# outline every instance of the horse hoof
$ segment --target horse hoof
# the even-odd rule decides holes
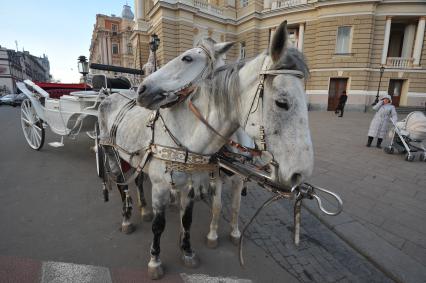
[[[164,272],[163,268],[161,264],[160,264],[156,266],[148,266],[148,274],[151,280],[156,280],[160,279],[164,276]]]
[[[191,268],[197,268],[199,265],[199,261],[194,252],[192,255],[187,255],[183,254],[182,257],[183,262],[186,267]]]
[[[151,222],[153,219],[153,214],[150,212],[148,212],[144,214],[141,214],[142,221],[145,222]]]
[[[135,226],[133,224],[129,223],[130,224],[125,224],[121,226],[121,232],[123,232],[125,234],[130,234],[135,231]]]
[[[218,240],[216,238],[215,240],[209,239],[207,237],[207,247],[213,249],[217,248],[218,244]]]
[[[240,237],[235,237],[237,236],[230,235],[230,239],[231,243],[235,245],[236,246],[238,246],[240,241]]]

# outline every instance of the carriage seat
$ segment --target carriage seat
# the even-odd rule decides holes
[[[131,88],[131,84],[129,80],[127,78],[123,77],[117,77],[111,78],[104,75],[94,75],[92,78],[92,85],[93,89],[98,91],[102,88],[119,89],[129,89]]]
[[[70,95],[81,98],[91,98],[97,95],[98,95],[99,92],[97,91],[77,91],[75,92],[71,92]]]

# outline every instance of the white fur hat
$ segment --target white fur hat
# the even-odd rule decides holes
[[[392,97],[388,94],[386,94],[382,96],[381,99],[381,100],[388,99],[391,103],[392,101]]]

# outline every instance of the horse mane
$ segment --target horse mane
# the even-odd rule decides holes
[[[205,81],[201,90],[202,95],[206,95],[210,98],[209,109],[210,110],[212,104],[217,110],[219,116],[230,116],[239,114],[240,102],[240,96],[236,95],[239,91],[239,82],[238,71],[246,64],[242,61],[239,61],[233,64],[221,66],[213,72],[213,80]]]
[[[210,108],[213,103],[220,116],[227,115],[238,115],[240,112],[240,96],[236,95],[239,91],[239,71],[247,62],[254,58],[246,58],[233,63],[222,66],[213,71],[213,76],[212,80],[204,81],[200,89],[201,95],[206,95],[211,101],[208,105],[209,111],[206,113],[210,113]],[[306,79],[309,75],[309,69],[304,55],[298,50],[294,48],[288,48],[280,59],[271,66],[270,70],[279,70],[284,69],[301,71],[305,76]],[[268,51],[261,53],[264,56],[269,56]],[[206,40],[211,43],[210,39]]]

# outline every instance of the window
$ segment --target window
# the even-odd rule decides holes
[[[128,54],[132,54],[133,52],[132,48],[132,44],[130,43],[128,44],[127,45],[127,52]]]
[[[241,7],[245,7],[248,6],[248,0],[240,0],[240,5]]]
[[[296,29],[288,29],[288,41],[287,43],[288,47],[292,47],[297,48],[297,44],[298,40],[297,31]]]
[[[112,54],[116,55],[117,54],[119,53],[119,49],[118,44],[114,43],[112,45]]]
[[[246,56],[246,52],[245,47],[246,49],[246,44],[245,42],[241,42],[240,45],[240,59],[244,59]]]
[[[352,28],[347,26],[343,26],[338,28],[337,38],[336,43],[336,54],[346,54],[350,53],[351,29]]]
[[[118,29],[118,25],[114,24],[112,24],[112,31],[113,35],[117,35]]]

